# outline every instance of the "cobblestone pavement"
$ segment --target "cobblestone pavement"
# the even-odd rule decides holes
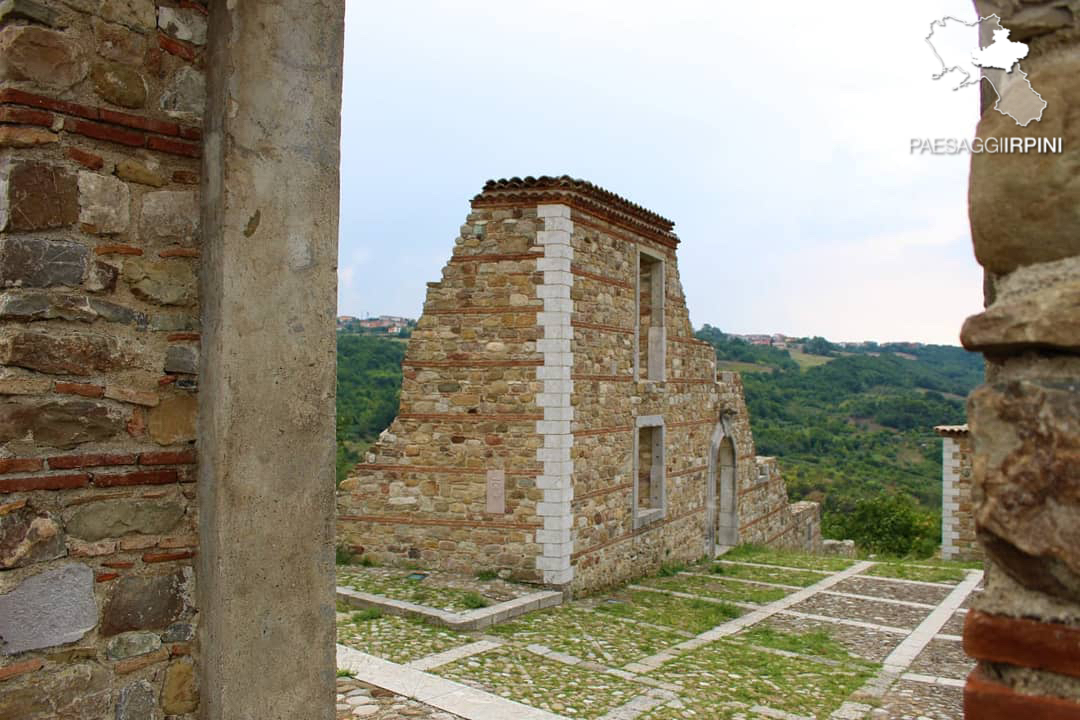
[[[398,720],[404,718],[423,720],[466,720],[458,716],[438,709],[348,677],[337,679],[337,720],[352,720],[356,718],[368,718],[372,720]]]
[[[369,611],[338,613],[340,644],[409,667],[431,679],[503,703],[499,711],[472,708],[463,720],[502,720],[509,706],[544,716],[601,720],[763,720],[826,720],[843,705],[846,714],[854,707],[848,700],[876,686],[876,701],[862,707],[862,717],[874,720],[961,720],[962,682],[972,667],[959,641],[964,611],[926,621],[941,603],[956,609],[981,576],[979,571],[950,563],[853,565],[854,561],[741,548],[723,559],[665,573],[613,592],[522,616],[479,632],[456,632]],[[460,717],[358,681],[339,681],[339,720],[350,717],[454,719]],[[442,576],[421,594],[439,607],[459,607],[466,591],[497,601],[532,590],[508,583]],[[400,571],[349,567],[347,580],[367,591],[416,602],[416,584]],[[895,674],[882,672],[884,661]]]

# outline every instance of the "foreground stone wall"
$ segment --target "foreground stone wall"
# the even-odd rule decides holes
[[[418,561],[426,565],[466,572],[493,568],[516,578],[585,591],[631,579],[665,564],[695,560],[718,544],[746,541],[815,548],[821,543],[817,504],[791,509],[775,461],[757,461],[740,381],[735,373],[716,374],[714,349],[693,337],[676,264],[677,239],[669,221],[593,185],[563,177],[490,182],[476,199],[440,281],[429,285],[424,311],[407,349],[399,416],[339,492],[339,541],[385,562]],[[725,442],[729,460],[717,460]]]
[[[1029,53],[1021,65],[1047,104],[1041,121],[1022,129],[993,109],[994,92],[985,87],[979,137],[1063,137],[1063,154],[973,155],[970,185],[970,212],[975,255],[986,272],[986,312],[968,319],[961,334],[966,348],[983,352],[987,360],[987,381],[969,398],[968,411],[974,456],[974,510],[979,540],[987,556],[987,589],[976,601],[965,628],[965,650],[980,661],[965,690],[965,715],[970,718],[1041,717],[1080,718],[1080,674],[1076,661],[1080,638],[1080,283],[1080,240],[1075,209],[1080,205],[1080,181],[1075,170],[1080,158],[1080,130],[1077,85],[1080,74],[1080,35],[1075,6],[1057,2],[1001,2],[976,2],[980,17],[996,11],[1014,39],[1028,43]]]
[[[198,707],[195,584],[192,563],[198,546],[194,447],[199,340],[198,273],[198,193],[207,7],[197,2],[35,2],[16,0],[0,10],[0,351],[0,718],[193,717]]]

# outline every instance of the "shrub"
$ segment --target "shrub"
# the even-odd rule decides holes
[[[901,557],[906,556],[927,557],[933,553],[939,543],[939,521],[935,515],[920,509],[910,496],[897,493],[889,493],[867,499],[859,500],[850,513],[829,513],[823,523],[823,531],[828,537],[853,539],[860,548],[867,551]]]

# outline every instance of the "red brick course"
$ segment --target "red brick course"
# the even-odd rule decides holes
[[[966,617],[964,629],[964,649],[966,654],[976,659],[1050,671],[1074,677],[1080,677],[1080,629],[1059,624],[1020,619],[970,610]]]
[[[127,465],[135,465],[137,458],[136,454],[88,454],[51,457],[48,461],[50,469],[78,469],[92,467]]]
[[[96,487],[108,487],[138,485],[157,485],[174,483],[178,482],[178,476],[176,470],[151,470],[112,474],[94,474],[93,482]]]
[[[56,490],[82,488],[89,486],[89,476],[85,473],[63,475],[8,478],[0,479],[0,493],[25,492],[37,490]]]
[[[1080,720],[1080,704],[1060,698],[1020,694],[1006,686],[990,680],[977,669],[968,678],[964,691],[964,714],[966,718],[981,720],[1016,720],[1020,717],[1024,720]]]
[[[12,458],[10,459],[0,459],[0,474],[4,474],[28,472],[35,472],[43,469],[43,460],[36,458]]]

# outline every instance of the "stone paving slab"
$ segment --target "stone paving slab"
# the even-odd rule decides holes
[[[487,693],[451,680],[397,664],[343,646],[337,645],[337,665],[354,673],[368,683],[434,708],[471,720],[566,720],[562,716]]]
[[[917,608],[885,602],[830,595],[817,594],[800,603],[791,607],[792,610],[820,615],[855,619],[880,625],[913,629],[929,614],[931,608]]]
[[[904,581],[899,582],[867,576],[857,576],[848,579],[833,588],[837,591],[889,599],[936,605],[943,601],[951,591],[952,587],[939,584],[915,583]]]
[[[824,632],[851,653],[869,662],[881,663],[899,644],[904,637],[896,634],[809,619],[794,617],[783,614],[777,614],[763,621],[759,625],[790,633]]]
[[[535,610],[553,607],[562,603],[564,595],[560,592],[548,591],[535,592],[486,607],[463,612],[455,612],[359,591],[348,587],[337,586],[336,590],[337,600],[355,608],[375,608],[392,615],[421,619],[459,631],[470,631],[479,630]]]
[[[942,628],[941,632],[946,634],[962,636],[966,613],[958,612],[953,614]]]

